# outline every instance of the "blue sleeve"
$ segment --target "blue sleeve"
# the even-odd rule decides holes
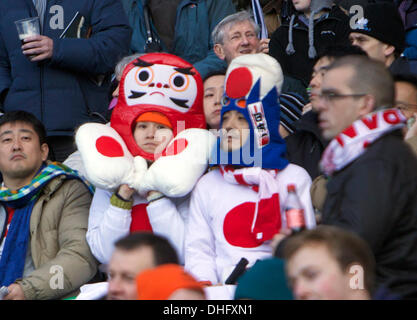
[[[9,89],[9,88],[11,84],[11,72],[10,63],[7,51],[4,42],[4,41],[2,36],[0,32],[0,106],[1,104],[1,98],[4,92]]]
[[[235,7],[231,0],[213,0],[209,1],[208,8],[208,15],[210,24],[209,29],[210,35],[215,27],[221,20],[227,16],[236,12]],[[197,70],[201,75],[203,79],[212,72],[222,70],[222,69],[226,70],[227,64],[216,56],[213,50],[213,44],[211,39],[210,44],[209,52],[207,57],[195,63],[194,65]]]
[[[124,56],[128,55],[131,36],[131,29],[128,24],[126,16],[120,1],[116,0],[99,0],[94,2],[91,15],[92,36],[88,39],[54,39],[54,51],[50,62],[51,66],[62,68],[68,68],[76,71],[85,72],[93,74],[100,74],[112,72],[117,62]]]

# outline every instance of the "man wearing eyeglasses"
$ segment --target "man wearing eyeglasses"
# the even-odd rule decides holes
[[[417,124],[416,120],[417,118],[417,76],[410,74],[395,74],[394,77],[396,93],[395,102],[395,106],[400,110],[401,110],[407,119],[407,125],[404,129],[406,142],[410,144],[410,145],[417,154]]]
[[[375,255],[376,263],[376,286],[382,285],[405,298],[417,298],[417,159],[403,139],[402,129],[406,121],[405,115],[393,107],[395,93],[393,80],[382,63],[360,56],[348,56],[336,60],[328,69],[324,75],[317,105],[319,124],[323,137],[331,140],[324,152],[320,164],[322,170],[329,179],[327,185],[327,194],[322,213],[322,224],[335,225],[357,233],[367,241]]]

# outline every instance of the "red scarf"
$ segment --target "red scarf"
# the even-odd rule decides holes
[[[398,109],[389,109],[372,113],[367,115],[361,119],[357,120],[350,126],[332,140],[324,152],[320,164],[322,171],[328,176],[332,175],[335,171],[339,171],[362,155],[373,142],[382,136],[394,130],[402,128],[406,120],[405,116]]]
[[[148,203],[142,203],[132,207],[131,215],[132,219],[130,227],[130,233],[132,233],[136,231],[153,231],[149,219],[147,211],[147,207]]]

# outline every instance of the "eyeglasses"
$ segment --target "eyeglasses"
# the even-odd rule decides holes
[[[318,98],[321,99],[322,99],[327,102],[333,101],[339,99],[347,98],[349,97],[354,98],[358,98],[368,95],[364,93],[362,94],[340,94],[333,92],[322,92],[321,94],[317,94]]]

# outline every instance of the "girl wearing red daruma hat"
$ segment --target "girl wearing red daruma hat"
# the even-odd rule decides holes
[[[215,141],[214,137],[206,128],[202,104],[203,88],[201,77],[191,64],[173,55],[162,53],[154,53],[144,55],[128,64],[124,70],[120,83],[118,103],[113,111],[110,126],[93,123],[86,124],[77,129],[76,142],[82,157],[88,178],[97,187],[90,210],[87,240],[94,255],[102,263],[108,263],[113,249],[114,242],[130,232],[139,231],[153,231],[168,238],[176,249],[181,261],[183,258],[184,220],[188,212],[189,194],[198,179],[206,170],[210,151]]]

